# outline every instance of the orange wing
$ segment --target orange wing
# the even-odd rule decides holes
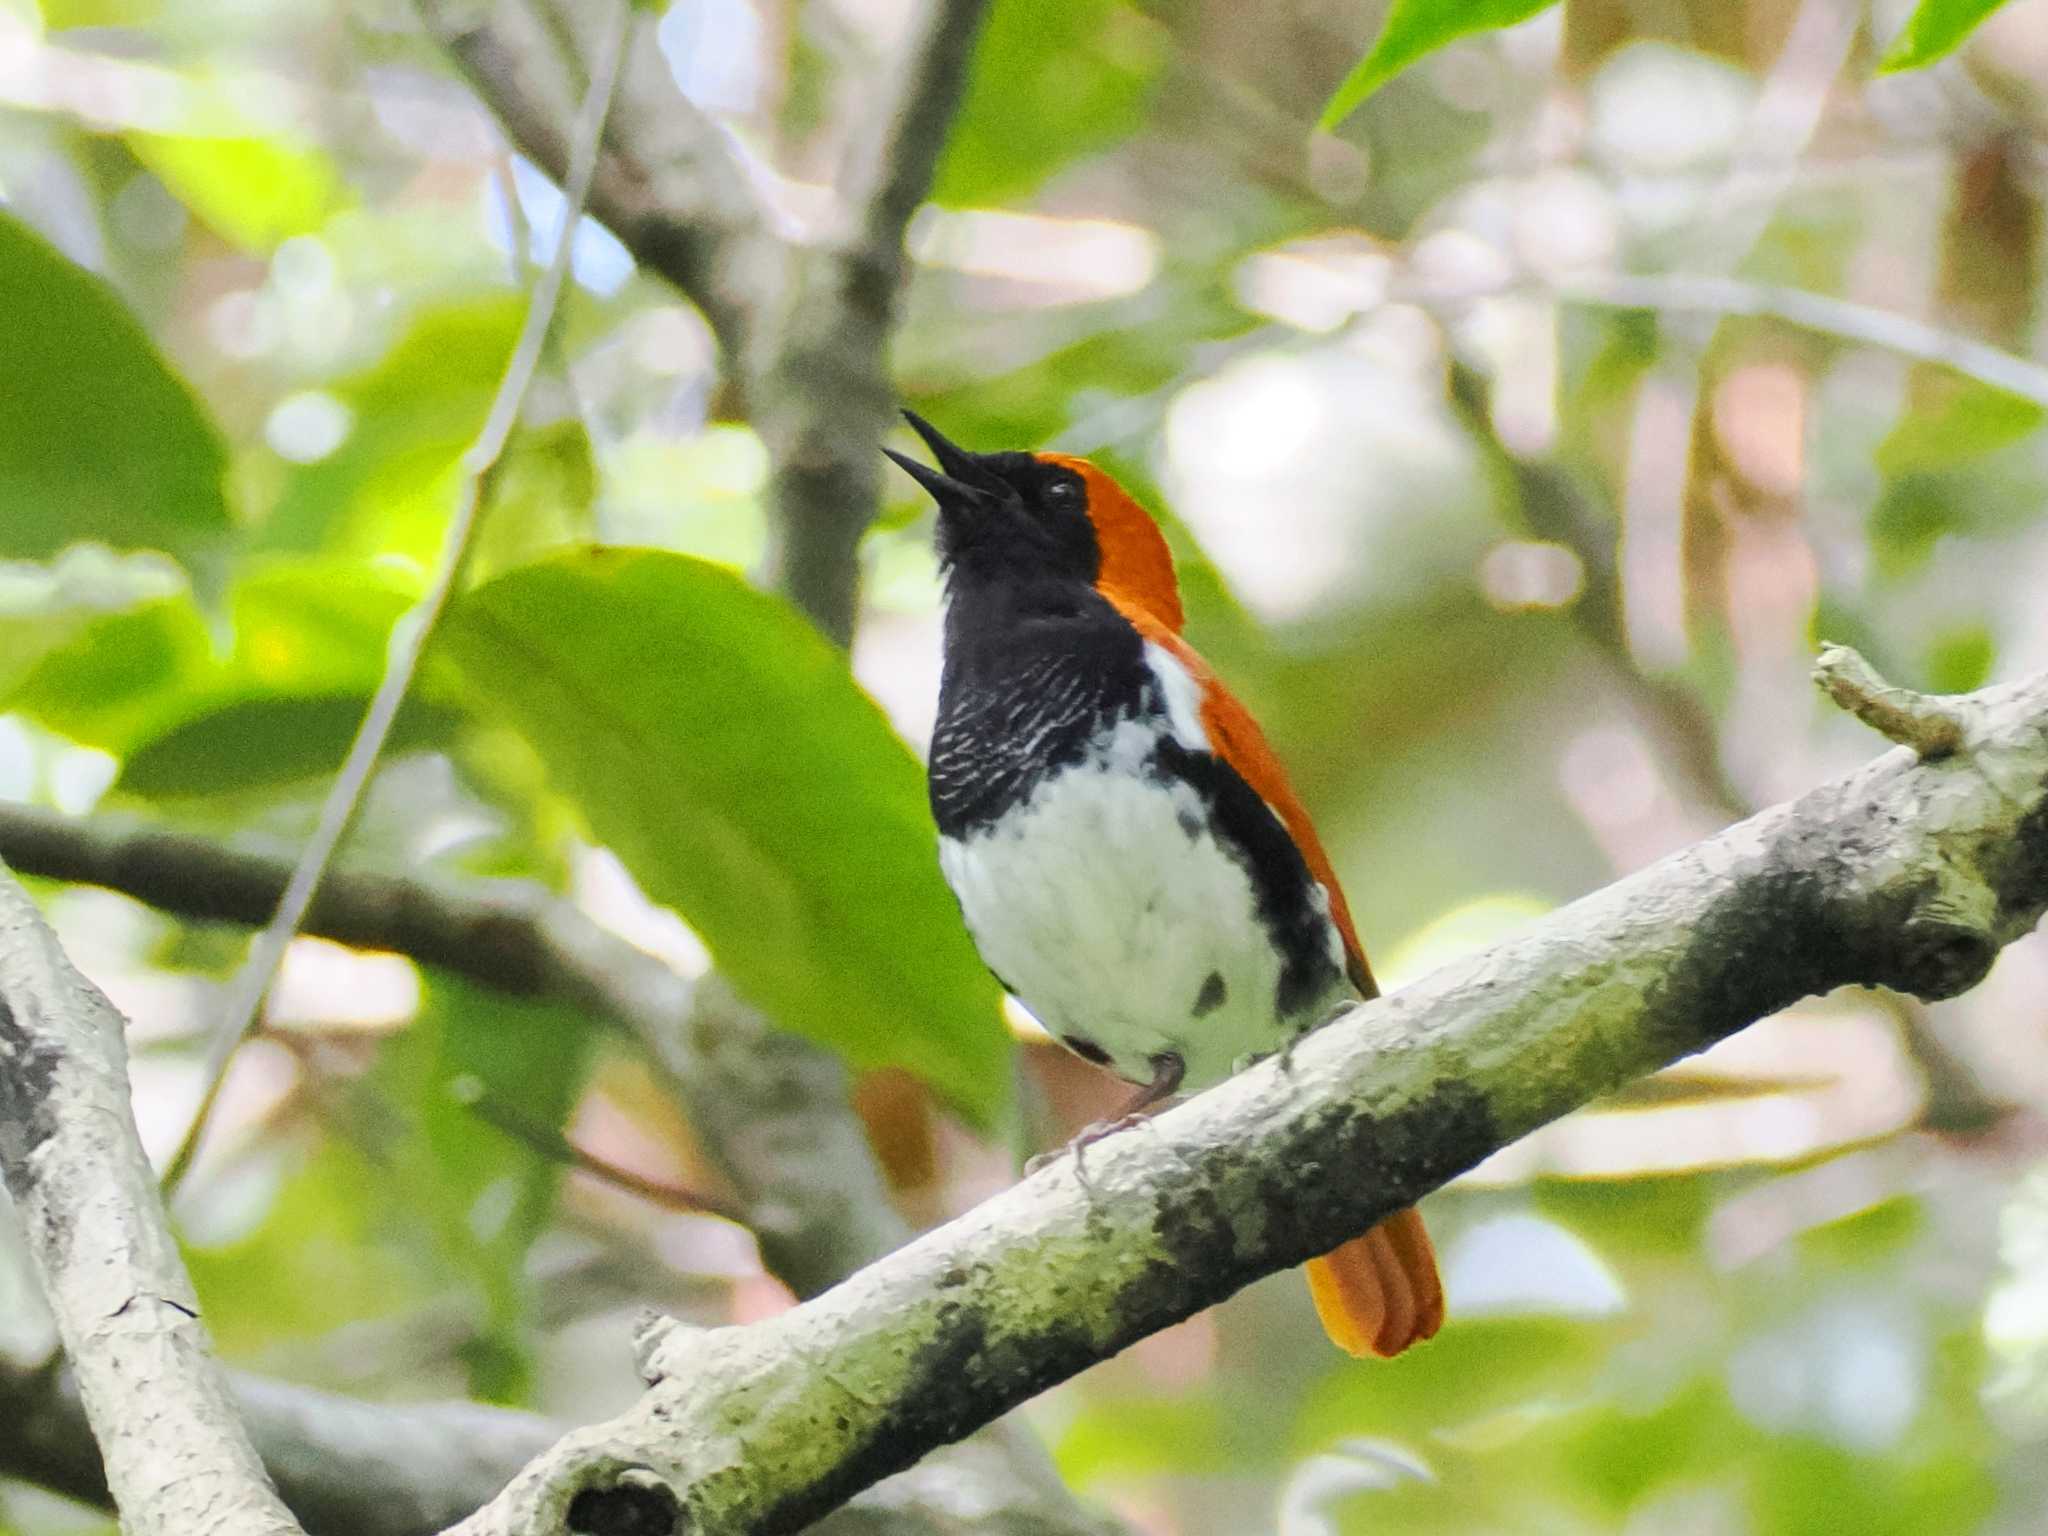
[[[1396,1213],[1363,1235],[1308,1263],[1305,1270],[1319,1318],[1332,1341],[1354,1356],[1391,1357],[1436,1334],[1445,1316],[1444,1297],[1431,1241],[1418,1211],[1411,1208]],[[1202,657],[1149,605],[1105,581],[1099,589],[1145,638],[1162,646],[1186,667],[1202,691],[1201,719],[1214,751],[1256,791],[1284,824],[1310,871],[1328,892],[1332,918],[1344,943],[1351,980],[1364,998],[1379,995],[1339,882],[1309,818],[1254,718],[1217,678]]]

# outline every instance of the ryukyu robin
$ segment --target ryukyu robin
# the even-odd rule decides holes
[[[928,774],[942,867],[981,955],[1003,985],[1068,1049],[1140,1086],[1125,1115],[1223,1079],[1243,1060],[1278,1051],[1346,1004],[1377,991],[1327,854],[1256,722],[1180,635],[1184,617],[1172,560],[1158,525],[1109,475],[1086,460],[1050,453],[969,453],[906,411],[940,468],[889,453],[935,500],[947,598],[942,679]],[[1306,1267],[1317,1311],[1333,1340],[1355,1355],[1392,1356],[1438,1331],[1444,1302],[1432,1247],[1418,1212],[1406,1209]]]

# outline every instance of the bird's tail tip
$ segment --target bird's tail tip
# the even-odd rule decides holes
[[[1395,1214],[1368,1232],[1306,1265],[1312,1297],[1326,1332],[1339,1347],[1356,1357],[1390,1358],[1435,1335],[1444,1319],[1444,1299],[1433,1248],[1419,1212],[1412,1208]]]

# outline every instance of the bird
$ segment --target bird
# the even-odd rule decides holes
[[[1189,643],[1173,558],[1156,520],[1105,471],[1085,459],[1052,452],[969,452],[909,410],[903,413],[938,465],[883,448],[936,502],[936,544],[946,592],[938,708],[926,769],[942,870],[980,955],[997,979],[1066,1049],[1138,1086],[1119,1117],[1076,1138],[1077,1146],[1177,1094],[1214,1085],[1247,1060],[1272,1054],[1377,988],[1328,855],[1258,724]],[[1445,1307],[1432,1244],[1418,1211],[1406,1209],[1306,1266],[1311,1295],[1330,1339],[1354,1356],[1391,1357],[1437,1333]]]

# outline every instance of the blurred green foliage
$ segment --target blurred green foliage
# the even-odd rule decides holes
[[[226,465],[225,445],[201,405],[107,283],[77,266],[17,217],[0,210],[0,309],[9,319],[0,343],[0,506],[0,555],[49,556],[82,536],[125,545],[163,548],[191,562],[218,547],[230,517],[222,486]]]
[[[1330,844],[1383,979],[1395,984],[1702,834],[1870,756],[1876,744],[1811,697],[1805,671],[1819,638],[1855,642],[1901,683],[1966,691],[2048,656],[2048,438],[2040,399],[1759,318],[1606,309],[1554,301],[1588,269],[1803,285],[2041,356],[2042,0],[2016,0],[1941,70],[1874,80],[1885,36],[1873,24],[1827,53],[1811,7],[1790,0],[1245,6],[1232,0],[994,0],[914,250],[893,363],[906,400],[971,447],[1086,452],[1157,509],[1176,549],[1194,638],[1259,712]],[[145,817],[266,849],[291,848],[309,824],[383,665],[391,628],[417,596],[523,311],[522,267],[559,209],[402,8],[292,0],[0,0],[0,796]],[[1921,1013],[1860,995],[1804,1007],[1690,1074],[1575,1118],[1429,1205],[1453,1319],[1430,1347],[1385,1365],[1334,1358],[1296,1284],[1252,1290],[1030,1409],[1075,1485],[1151,1533],[1809,1536],[1823,1531],[2032,1535],[2048,1508],[2048,1203],[2034,1130],[2048,1107],[2048,963],[2026,943],[1977,995]],[[343,862],[458,881],[515,875],[573,899],[685,968],[710,965],[857,1070],[906,1067],[974,1133],[942,1133],[933,1186],[905,1192],[921,1218],[986,1190],[1018,1076],[1052,1121],[1080,1124],[1111,1087],[1014,1045],[935,868],[914,744],[929,726],[940,583],[926,507],[899,477],[862,552],[868,608],[850,660],[758,580],[771,549],[769,456],[694,308],[592,225],[577,239],[576,284],[460,596]],[[770,1306],[750,1245],[734,1231],[568,1175],[548,1150],[565,1134],[641,1175],[686,1186],[713,1176],[691,1128],[624,1047],[582,1016],[438,972],[306,945],[178,1215],[206,1315],[236,1362],[326,1386],[405,1397],[465,1393],[594,1418],[632,1392],[627,1315],[649,1300],[724,1323]],[[833,228],[829,184],[872,126],[879,63],[902,43],[872,6],[690,0],[668,8],[666,59],[791,216]],[[176,1118],[238,937],[65,886],[39,887],[79,960],[117,989],[151,1132]],[[1995,7],[1925,0],[1882,54],[1886,69],[1954,49]],[[1957,1067],[1997,1134],[1921,1128],[1935,1075]],[[0,1487],[0,1533],[107,1529],[98,1518]],[[1812,141],[1789,142],[1781,106],[1817,91]]]
[[[1880,68],[1891,72],[1927,66],[1956,50],[1977,26],[2004,4],[2007,0],[1921,0],[1883,57]]]
[[[1344,79],[1322,113],[1318,126],[1325,131],[1335,128],[1388,80],[1426,55],[1462,37],[1518,23],[1553,5],[1554,0],[1392,0],[1372,49]]]

